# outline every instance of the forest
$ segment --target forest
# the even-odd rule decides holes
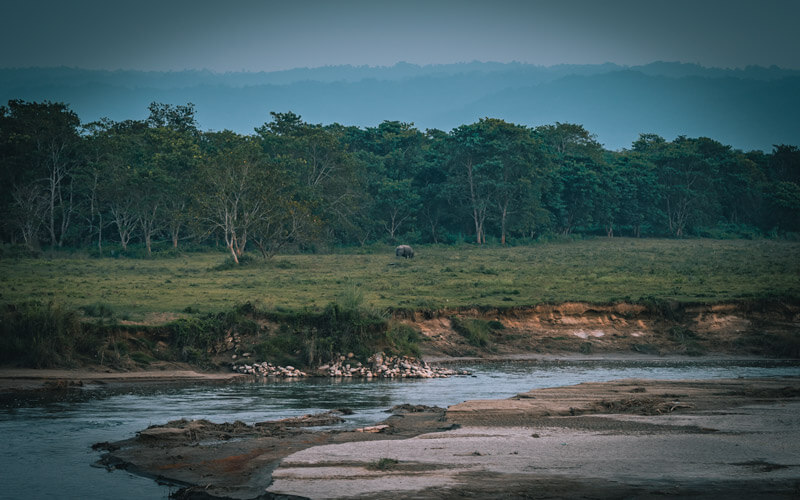
[[[198,130],[194,105],[150,104],[148,119],[83,123],[65,103],[12,100],[0,109],[0,243],[22,246],[35,253],[43,249],[86,248],[94,255],[154,254],[199,247],[224,247],[236,264],[248,252],[268,258],[281,251],[312,252],[340,246],[407,243],[515,245],[560,236],[796,238],[800,226],[800,150],[794,145],[776,144],[771,152],[738,150],[709,138],[680,136],[672,140],[644,132],[630,147],[619,151],[606,150],[582,124],[565,123],[528,127],[488,117],[447,131],[418,129],[411,123],[385,121],[374,127],[311,124],[292,112],[274,112],[251,134]]]

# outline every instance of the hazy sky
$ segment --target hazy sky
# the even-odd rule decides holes
[[[481,61],[517,61],[543,65],[610,62],[633,65],[659,60],[688,62],[720,67],[742,67],[753,64],[800,69],[800,0],[555,0],[551,1],[495,0],[363,0],[240,0],[125,0],[0,0],[3,22],[0,31],[0,67],[67,66],[98,69],[178,70],[207,68],[216,71],[263,71],[342,64],[388,66],[400,61],[423,64]]]

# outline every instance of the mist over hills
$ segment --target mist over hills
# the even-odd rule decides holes
[[[800,144],[800,71],[759,67],[736,69],[708,68],[692,64],[658,62],[642,66],[621,66],[613,64],[540,66],[518,63],[470,63],[422,66],[402,62],[390,67],[332,66],[281,71],[215,73],[208,71],[157,72],[84,70],[71,67],[0,69],[0,103],[11,99],[60,101],[69,104],[85,123],[105,117],[115,120],[146,118],[148,105],[153,101],[175,104],[195,103],[200,128],[248,133],[270,119],[269,111],[293,111],[311,123],[375,126],[386,119],[412,122],[420,129],[435,128],[446,130],[489,116],[531,126],[557,122],[581,123],[609,149],[628,148],[640,133],[656,133],[670,140],[680,135],[709,137],[742,150],[771,150],[773,144]]]

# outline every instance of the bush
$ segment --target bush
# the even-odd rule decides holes
[[[358,359],[365,360],[373,353],[393,345],[393,341],[388,337],[389,325],[385,312],[364,305],[362,292],[357,287],[353,286],[344,290],[335,302],[330,303],[322,310],[306,310],[291,312],[274,311],[270,312],[261,312],[253,309],[254,313],[282,324],[280,331],[268,337],[260,347],[259,355],[268,360],[283,356],[297,357],[296,364],[312,365],[332,360],[337,354],[353,352]],[[413,337],[406,332],[397,332],[398,349],[412,350]]]
[[[377,461],[371,464],[368,468],[372,470],[377,470],[384,471],[392,469],[399,464],[399,460],[388,458],[382,458]]]
[[[215,315],[210,314],[202,318],[181,318],[162,327],[165,332],[169,337],[171,346],[180,359],[192,363],[202,363],[207,361],[208,357],[206,353],[216,344],[222,340],[228,327],[233,327],[239,314],[234,311],[230,313],[222,313]]]
[[[156,359],[148,354],[140,351],[137,351],[130,354],[129,357],[135,362],[144,365],[148,365],[152,362],[156,361]]]
[[[419,357],[420,353],[420,348],[419,343],[421,339],[420,333],[415,329],[407,325],[399,323],[393,323],[386,333],[386,337],[391,348],[392,354],[399,355],[406,355]]]
[[[79,355],[92,355],[99,345],[99,341],[94,337],[92,329],[80,322],[79,314],[73,310],[68,310],[55,303],[28,302],[18,305],[8,305],[4,307],[0,324],[0,362],[39,368],[74,365]]]
[[[106,318],[110,319],[114,317],[115,314],[113,308],[110,304],[103,302],[95,302],[95,303],[82,306],[79,309],[83,311],[84,314],[91,317],[100,318]]]
[[[491,329],[488,322],[480,319],[464,319],[453,316],[449,319],[454,330],[465,338],[469,344],[478,347],[486,347],[489,343],[489,334]]]
[[[253,266],[263,264],[263,260],[245,253],[244,255],[238,257],[239,263],[238,265],[231,256],[226,257],[222,263],[210,269],[213,271],[222,271],[236,269],[247,266]]]
[[[668,332],[671,339],[680,345],[684,353],[690,356],[699,356],[705,354],[705,350],[700,345],[697,341],[695,332],[683,326],[678,325],[670,328]]]

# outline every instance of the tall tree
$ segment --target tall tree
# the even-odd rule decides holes
[[[285,173],[294,187],[294,200],[308,208],[315,219],[319,219],[328,230],[328,236],[331,240],[340,239],[344,241],[358,229],[356,221],[365,196],[364,172],[359,170],[362,165],[347,148],[345,143],[346,129],[336,124],[326,127],[303,122],[300,116],[293,113],[273,113],[273,120],[256,129],[262,148],[270,162]]]
[[[78,132],[81,120],[65,104],[46,101],[41,103],[13,100],[8,102],[8,106],[0,108],[0,139],[2,143],[4,178],[8,185],[27,190],[33,189],[33,185],[40,185],[47,203],[44,214],[44,222],[51,246],[62,246],[72,223],[75,205],[72,173],[79,161],[80,138]]]
[[[238,264],[240,257],[244,254],[249,237],[265,232],[264,228],[273,222],[282,204],[275,192],[280,180],[275,178],[275,171],[264,156],[257,140],[249,137],[243,137],[229,131],[205,134],[206,152],[200,166],[198,178],[197,193],[194,200],[199,217],[210,232],[216,232],[222,236],[234,262]]]
[[[679,137],[674,141],[657,149],[651,156],[652,161],[658,166],[659,178],[663,194],[664,212],[667,218],[669,232],[676,237],[684,236],[688,227],[692,225],[712,221],[720,209],[713,188],[713,180],[718,174],[720,158],[728,153],[730,148],[707,138],[691,139]]]

